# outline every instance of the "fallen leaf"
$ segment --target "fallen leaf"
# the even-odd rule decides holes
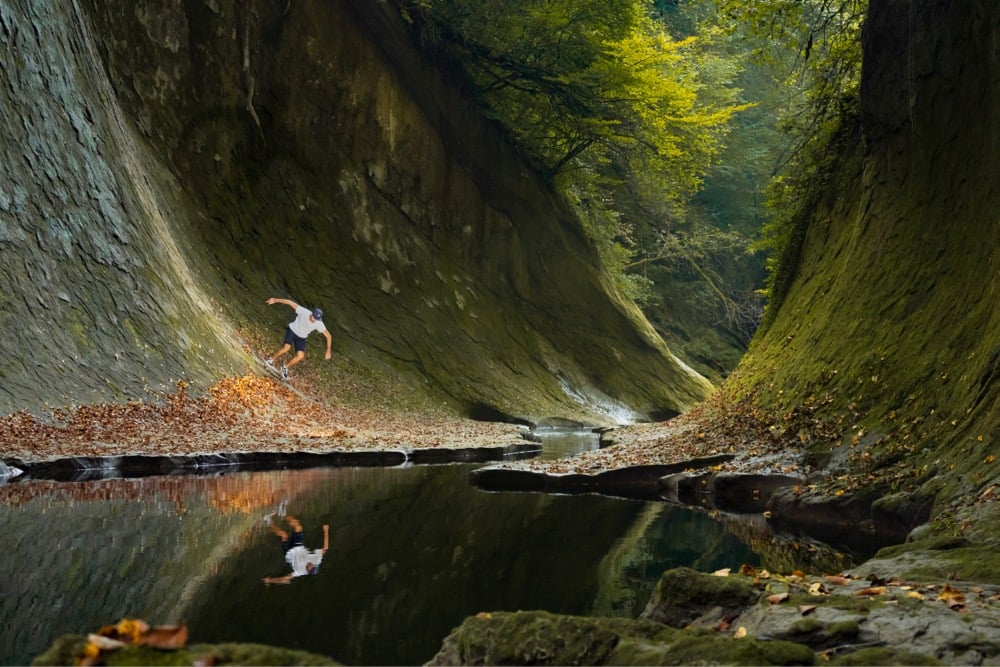
[[[753,566],[746,564],[742,564],[739,570],[740,574],[746,576],[753,576],[757,573]]]
[[[824,577],[826,582],[835,585],[842,586],[847,585],[852,581],[848,578],[843,576],[837,575],[828,575]]]
[[[818,596],[829,594],[824,585],[820,582],[815,582],[809,587],[808,591],[811,595]]]
[[[723,568],[711,573],[715,576],[725,577],[730,575],[731,568]]]
[[[185,646],[188,638],[188,629],[186,625],[180,625],[176,626],[160,626],[154,627],[141,637],[139,643],[147,645],[151,647],[163,650],[174,650],[179,649]]]
[[[767,601],[771,604],[778,604],[785,601],[790,598],[789,593],[785,592],[771,595],[767,597]]]
[[[103,635],[91,633],[88,636],[89,645],[93,646],[100,651],[114,651],[126,646],[126,642]]]
[[[917,591],[911,591],[907,592],[906,597],[912,598],[919,599],[923,600],[926,597],[924,595]]]
[[[88,667],[99,664],[101,662],[100,658],[101,652],[100,648],[92,642],[88,642],[83,649],[81,654],[77,655],[75,660],[75,664],[82,667]]]
[[[798,608],[799,611],[802,616],[806,616],[812,613],[817,609],[817,605],[799,605]]]
[[[949,584],[945,586],[938,595],[938,599],[944,601],[950,605],[948,606],[957,605],[964,605],[965,601],[965,596],[961,591],[951,588]]]
[[[745,627],[741,626],[735,631],[733,636],[735,639],[739,639],[747,637],[747,631]]]
[[[887,588],[884,586],[872,586],[874,587],[865,588],[857,591],[854,595],[861,596],[876,596],[885,594],[887,592]]]

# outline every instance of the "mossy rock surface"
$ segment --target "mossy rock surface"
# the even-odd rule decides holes
[[[468,619],[447,638],[441,650],[429,664],[434,665],[500,665],[504,664],[567,665],[679,665],[702,664],[765,665],[814,664],[814,654],[807,646],[784,641],[761,641],[749,638],[735,639],[728,635],[708,630],[678,630],[645,620],[564,616],[541,611],[483,614]]]
[[[669,570],[662,575],[641,617],[675,627],[684,627],[711,610],[718,608],[724,611],[742,609],[759,599],[761,592],[754,587],[752,579],[740,577],[719,577],[682,567]]]
[[[861,649],[852,653],[832,657],[827,664],[832,665],[851,665],[866,666],[889,665],[937,665],[944,664],[932,657],[924,654],[902,650],[896,650],[884,647],[872,647]]]
[[[204,664],[223,665],[258,665],[262,666],[307,665],[337,665],[341,664],[326,656],[307,652],[254,643],[223,643],[219,644],[193,644],[178,650],[165,651],[143,646],[127,646],[116,651],[104,653],[101,657],[101,663],[110,667],[132,665],[159,666],[181,665],[190,666],[201,660]],[[75,665],[89,640],[83,635],[69,634],[57,638],[49,649],[35,658],[31,665],[39,666]]]
[[[734,665],[812,665],[816,660],[814,652],[808,647],[797,643],[778,640],[765,641],[752,638],[736,639],[729,635],[709,630],[692,630],[678,631],[673,641],[656,645],[632,640],[623,640],[607,664],[626,665],[694,665],[701,664]]]
[[[612,654],[621,637],[627,636],[642,640],[659,642],[670,636],[672,630],[655,623],[622,619],[611,619],[565,616],[542,611],[482,614],[469,618],[446,638],[441,650],[429,663],[433,665],[486,665],[517,664],[558,665],[604,664]]]

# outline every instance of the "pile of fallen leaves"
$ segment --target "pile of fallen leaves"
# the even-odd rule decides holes
[[[103,664],[108,654],[130,645],[145,646],[161,650],[178,650],[186,645],[188,638],[188,630],[186,625],[159,626],[153,627],[141,619],[124,618],[114,625],[103,626],[96,632],[88,635],[87,642],[76,657],[76,664],[84,666]]]
[[[508,424],[491,424],[438,415],[402,415],[383,410],[335,405],[309,395],[304,384],[296,390],[273,378],[251,375],[224,378],[200,395],[192,395],[187,384],[181,381],[171,393],[144,401],[77,406],[57,409],[44,419],[23,412],[0,418],[0,457],[28,462],[87,456],[160,455],[178,456],[240,452],[282,452],[441,447],[499,446],[524,439],[520,430]]]

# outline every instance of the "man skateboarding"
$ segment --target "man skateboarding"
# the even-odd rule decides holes
[[[283,379],[288,380],[288,369],[301,361],[305,357],[306,339],[312,332],[320,332],[326,339],[326,346],[325,359],[329,360],[332,356],[331,348],[332,342],[332,337],[322,320],[323,314],[322,310],[318,308],[310,310],[290,300],[277,298],[268,298],[267,305],[282,304],[289,306],[295,313],[296,317],[286,328],[283,346],[265,362],[269,368],[274,368],[279,359],[294,348],[296,353],[288,362],[279,368]]]

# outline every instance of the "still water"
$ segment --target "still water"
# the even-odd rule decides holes
[[[63,632],[85,633],[126,616],[141,617],[154,624],[188,623],[192,642],[241,641],[266,643],[322,653],[348,664],[419,664],[432,657],[449,631],[466,617],[485,610],[544,609],[561,613],[635,616],[641,612],[661,572],[685,564],[704,571],[760,561],[747,545],[706,514],[668,505],[589,495],[567,496],[484,492],[469,485],[467,476],[476,464],[385,468],[334,468],[100,480],[83,482],[17,481],[0,487],[0,663],[26,664]],[[277,538],[267,526],[266,518],[283,527],[289,515],[302,521],[306,548],[322,547],[322,525],[330,525],[330,547],[315,575],[296,577],[286,585],[266,585],[262,579],[289,573]],[[597,446],[593,435],[548,433],[543,456],[556,457]]]

